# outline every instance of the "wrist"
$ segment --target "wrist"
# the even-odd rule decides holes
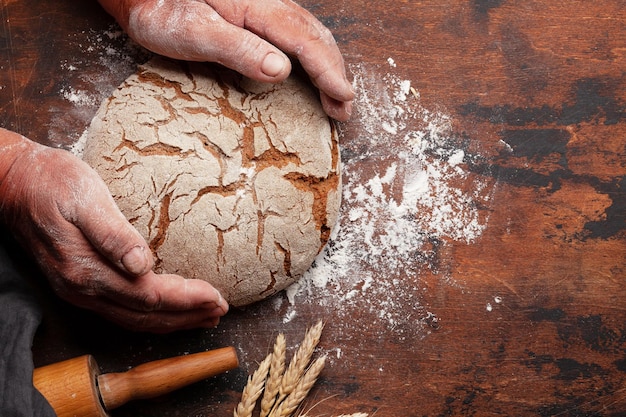
[[[0,127],[0,185],[4,182],[11,168],[21,156],[33,150],[35,143],[31,141],[23,136]]]
[[[103,9],[113,17],[124,30],[127,30],[130,14],[131,9],[135,7],[136,5],[145,1],[146,0],[98,0]]]

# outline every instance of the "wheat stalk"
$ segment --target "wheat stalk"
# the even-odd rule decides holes
[[[326,356],[322,356],[314,361],[299,380],[290,394],[274,409],[270,415],[270,417],[289,417],[300,405],[307,396],[317,379],[325,364]]]
[[[306,398],[316,381],[325,364],[326,356],[322,356],[311,363],[312,356],[319,342],[324,325],[320,320],[316,325],[308,329],[300,346],[296,351],[289,365],[285,371],[286,344],[284,334],[279,334],[274,345],[273,351],[260,363],[258,368],[249,379],[242,393],[242,399],[233,412],[234,417],[251,417],[262,393],[260,417],[291,417]],[[349,415],[342,415],[337,417],[369,417],[364,413],[356,413]],[[307,412],[300,413],[300,417],[307,417]]]
[[[324,325],[322,321],[318,321],[316,325],[307,330],[304,340],[294,355],[282,379],[277,402],[284,400],[295,388],[298,382],[304,373],[310,362],[316,346],[319,342]]]
[[[263,397],[261,401],[261,410],[260,417],[264,417],[268,416],[276,400],[280,387],[285,367],[286,351],[286,344],[284,335],[282,333],[278,335],[275,343],[268,377],[265,386]]]
[[[350,415],[345,414],[339,415],[335,417],[366,417],[370,416],[366,413],[356,413],[352,414],[348,414]],[[298,417],[309,417],[309,415],[307,414],[303,414]]]
[[[340,415],[336,417],[368,417],[368,414],[364,413],[353,413],[355,414],[345,415]]]
[[[242,399],[234,411],[234,417],[251,417],[257,401],[261,394],[267,378],[273,354],[270,353],[261,363],[258,368],[249,379],[242,393]]]

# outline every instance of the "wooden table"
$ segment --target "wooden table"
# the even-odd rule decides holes
[[[344,201],[340,227],[327,254],[298,288],[240,311],[231,311],[218,328],[162,336],[129,333],[59,301],[42,286],[46,316],[33,348],[37,366],[92,352],[105,372],[122,370],[149,360],[230,345],[237,347],[242,366],[237,370],[155,400],[135,402],[114,411],[112,416],[230,416],[247,377],[265,355],[279,332],[285,333],[290,351],[301,341],[305,328],[321,318],[327,322],[319,350],[330,359],[308,402],[314,416],[363,412],[378,416],[626,416],[626,118],[626,5],[621,1],[570,2],[556,1],[317,1],[301,1],[335,33],[359,95],[353,119],[340,126],[344,168]],[[79,139],[103,99],[149,55],[131,45],[93,1],[3,1],[0,6],[0,124],[48,145],[69,148]],[[26,274],[40,279],[39,274],[25,263]]]

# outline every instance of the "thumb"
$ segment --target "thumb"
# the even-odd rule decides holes
[[[290,60],[283,52],[268,42],[251,32],[232,25],[225,25],[222,33],[230,33],[227,42],[231,43],[236,39],[238,40],[237,45],[227,46],[220,50],[216,51],[215,61],[244,75],[245,76],[258,81],[274,83],[282,81],[288,77],[292,68]]]
[[[274,83],[284,80],[291,73],[291,62],[285,53],[261,37],[245,28],[233,24],[202,2],[190,2],[181,7],[176,4],[166,3],[158,7],[150,2],[145,2],[132,9],[128,18],[128,32],[135,41],[154,52],[176,59],[204,62],[216,62],[258,81]]]
[[[153,258],[148,245],[145,240],[139,233],[128,221],[121,212],[101,179],[97,177],[91,179],[96,183],[96,187],[90,187],[89,196],[85,195],[80,200],[76,200],[72,222],[79,228],[85,237],[98,252],[122,270],[132,275],[138,276],[149,272],[153,266]]]
[[[80,224],[80,229],[96,250],[113,263],[123,270],[132,275],[139,276],[145,274],[153,268],[153,260],[151,251],[143,238],[131,224],[119,212],[119,216],[107,216],[99,219],[95,216],[87,216]]]

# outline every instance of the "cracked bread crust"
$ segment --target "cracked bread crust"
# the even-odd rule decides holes
[[[307,270],[326,243],[338,218],[341,192],[340,161],[336,129],[324,112],[314,90],[309,85],[293,76],[279,85],[256,83],[228,70],[200,63],[183,63],[157,58],[140,67],[139,71],[127,79],[100,108],[87,132],[83,157],[104,179],[122,212],[147,240],[154,254],[156,271],[207,280],[215,286],[232,305],[241,306],[266,298],[293,283]]]

